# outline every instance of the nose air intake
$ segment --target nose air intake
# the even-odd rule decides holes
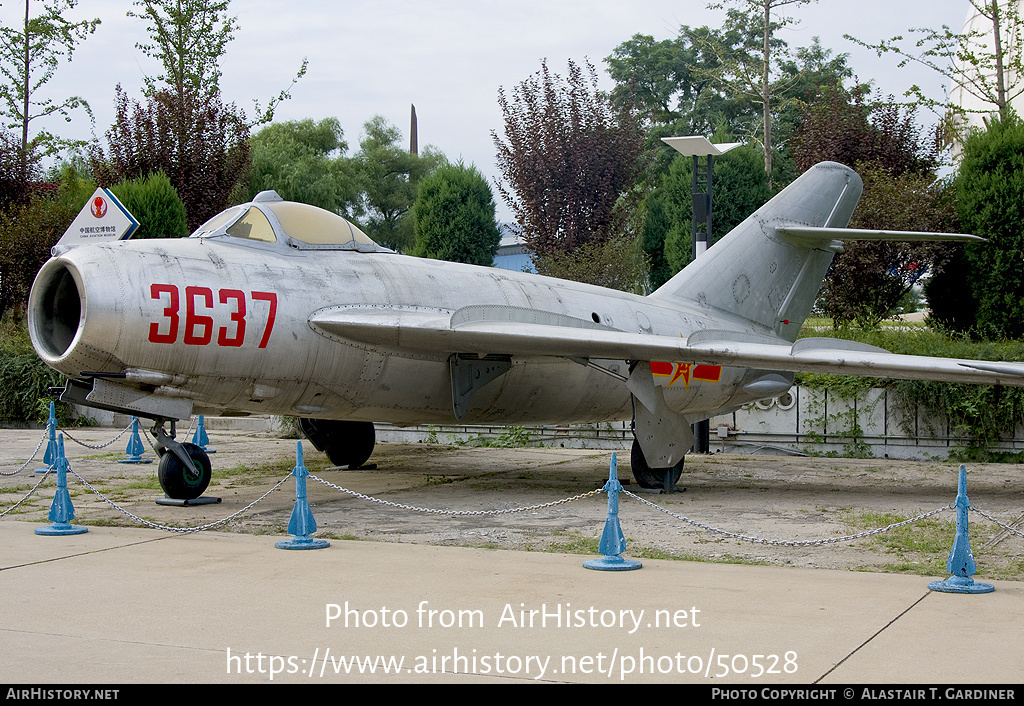
[[[63,263],[50,261],[39,274],[31,292],[28,311],[30,336],[37,351],[47,362],[53,362],[65,356],[71,348],[79,331],[83,310],[83,295],[78,277],[71,267]]]

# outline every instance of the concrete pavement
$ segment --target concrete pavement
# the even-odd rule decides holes
[[[0,683],[39,684],[262,683],[522,683],[531,682],[728,684],[757,689],[790,684],[1019,684],[1024,682],[1024,582],[992,581],[997,591],[982,595],[931,593],[925,576],[645,559],[640,571],[600,572],[582,568],[589,556],[400,543],[333,540],[326,550],[290,551],[274,548],[279,535],[212,532],[177,534],[153,529],[91,525],[85,535],[37,536],[33,529],[45,525],[42,508],[0,519]],[[1,432],[0,471],[10,474],[34,451],[40,430]],[[79,448],[76,463],[96,480],[111,474],[106,468],[124,447],[124,438],[105,456]],[[221,438],[218,464],[227,469],[252,441]],[[20,497],[36,479],[26,472],[2,477],[10,498]],[[294,440],[259,440],[260,458],[293,453]],[[247,502],[257,496],[257,485],[226,490]],[[170,512],[149,502],[140,513],[155,519]],[[109,429],[80,432],[96,442],[114,436]],[[192,517],[225,516],[228,502]],[[273,502],[290,508],[287,492]]]
[[[914,576],[652,560],[635,572],[597,572],[581,567],[587,556],[336,540],[323,550],[291,551],[276,549],[274,536],[215,533],[173,535],[156,530],[92,527],[85,534],[59,537],[35,536],[32,523],[2,520],[0,683],[250,683],[543,682],[739,684],[749,688],[786,684],[935,683],[1021,683],[1024,679],[1024,645],[1018,635],[1024,620],[1024,584],[995,581],[996,591],[986,595],[957,595],[929,592],[926,578]]]

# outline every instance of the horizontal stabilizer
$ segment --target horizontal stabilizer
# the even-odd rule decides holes
[[[782,235],[815,242],[835,240],[869,240],[902,242],[935,241],[985,241],[981,237],[969,234],[947,233],[937,233],[910,231],[901,231],[824,227],[814,227],[797,225],[776,226],[776,231]]]

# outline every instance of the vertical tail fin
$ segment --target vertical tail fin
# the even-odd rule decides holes
[[[803,230],[801,235],[779,232],[787,226],[842,228],[848,224],[862,191],[862,180],[852,169],[836,163],[824,162],[811,168],[760,208],[707,251],[652,294],[654,298],[697,301],[700,306],[741,317],[772,331],[781,338],[795,341],[804,320],[810,312],[819,288],[834,255],[842,247],[833,234],[814,235]]]

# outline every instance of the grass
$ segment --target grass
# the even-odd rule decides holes
[[[324,533],[317,533],[317,537],[321,537],[325,539],[341,541],[372,541],[350,533],[340,533],[326,532]]]
[[[230,468],[214,470],[212,483],[231,481],[236,484],[244,485],[247,481],[253,483],[265,478],[280,478],[292,472],[295,466],[294,460],[283,460],[275,462],[270,462],[252,466],[240,463]],[[304,460],[304,465],[310,473],[319,473],[328,467],[326,461],[310,463]]]
[[[117,459],[122,458],[126,454],[114,452],[106,452],[108,453],[89,455],[78,457],[78,459],[85,460],[94,460]]]
[[[946,574],[945,564],[955,536],[955,521],[940,519],[934,516],[871,536],[867,541],[874,546],[881,548],[887,553],[896,555],[896,561],[880,565],[883,571],[931,576]],[[844,511],[845,522],[859,530],[870,530],[905,521],[912,516],[889,513]]]
[[[555,541],[544,550],[551,553],[581,554],[583,555],[600,554],[598,547],[599,543],[599,537],[587,537],[577,532],[574,532],[562,535],[568,537],[563,541]]]

